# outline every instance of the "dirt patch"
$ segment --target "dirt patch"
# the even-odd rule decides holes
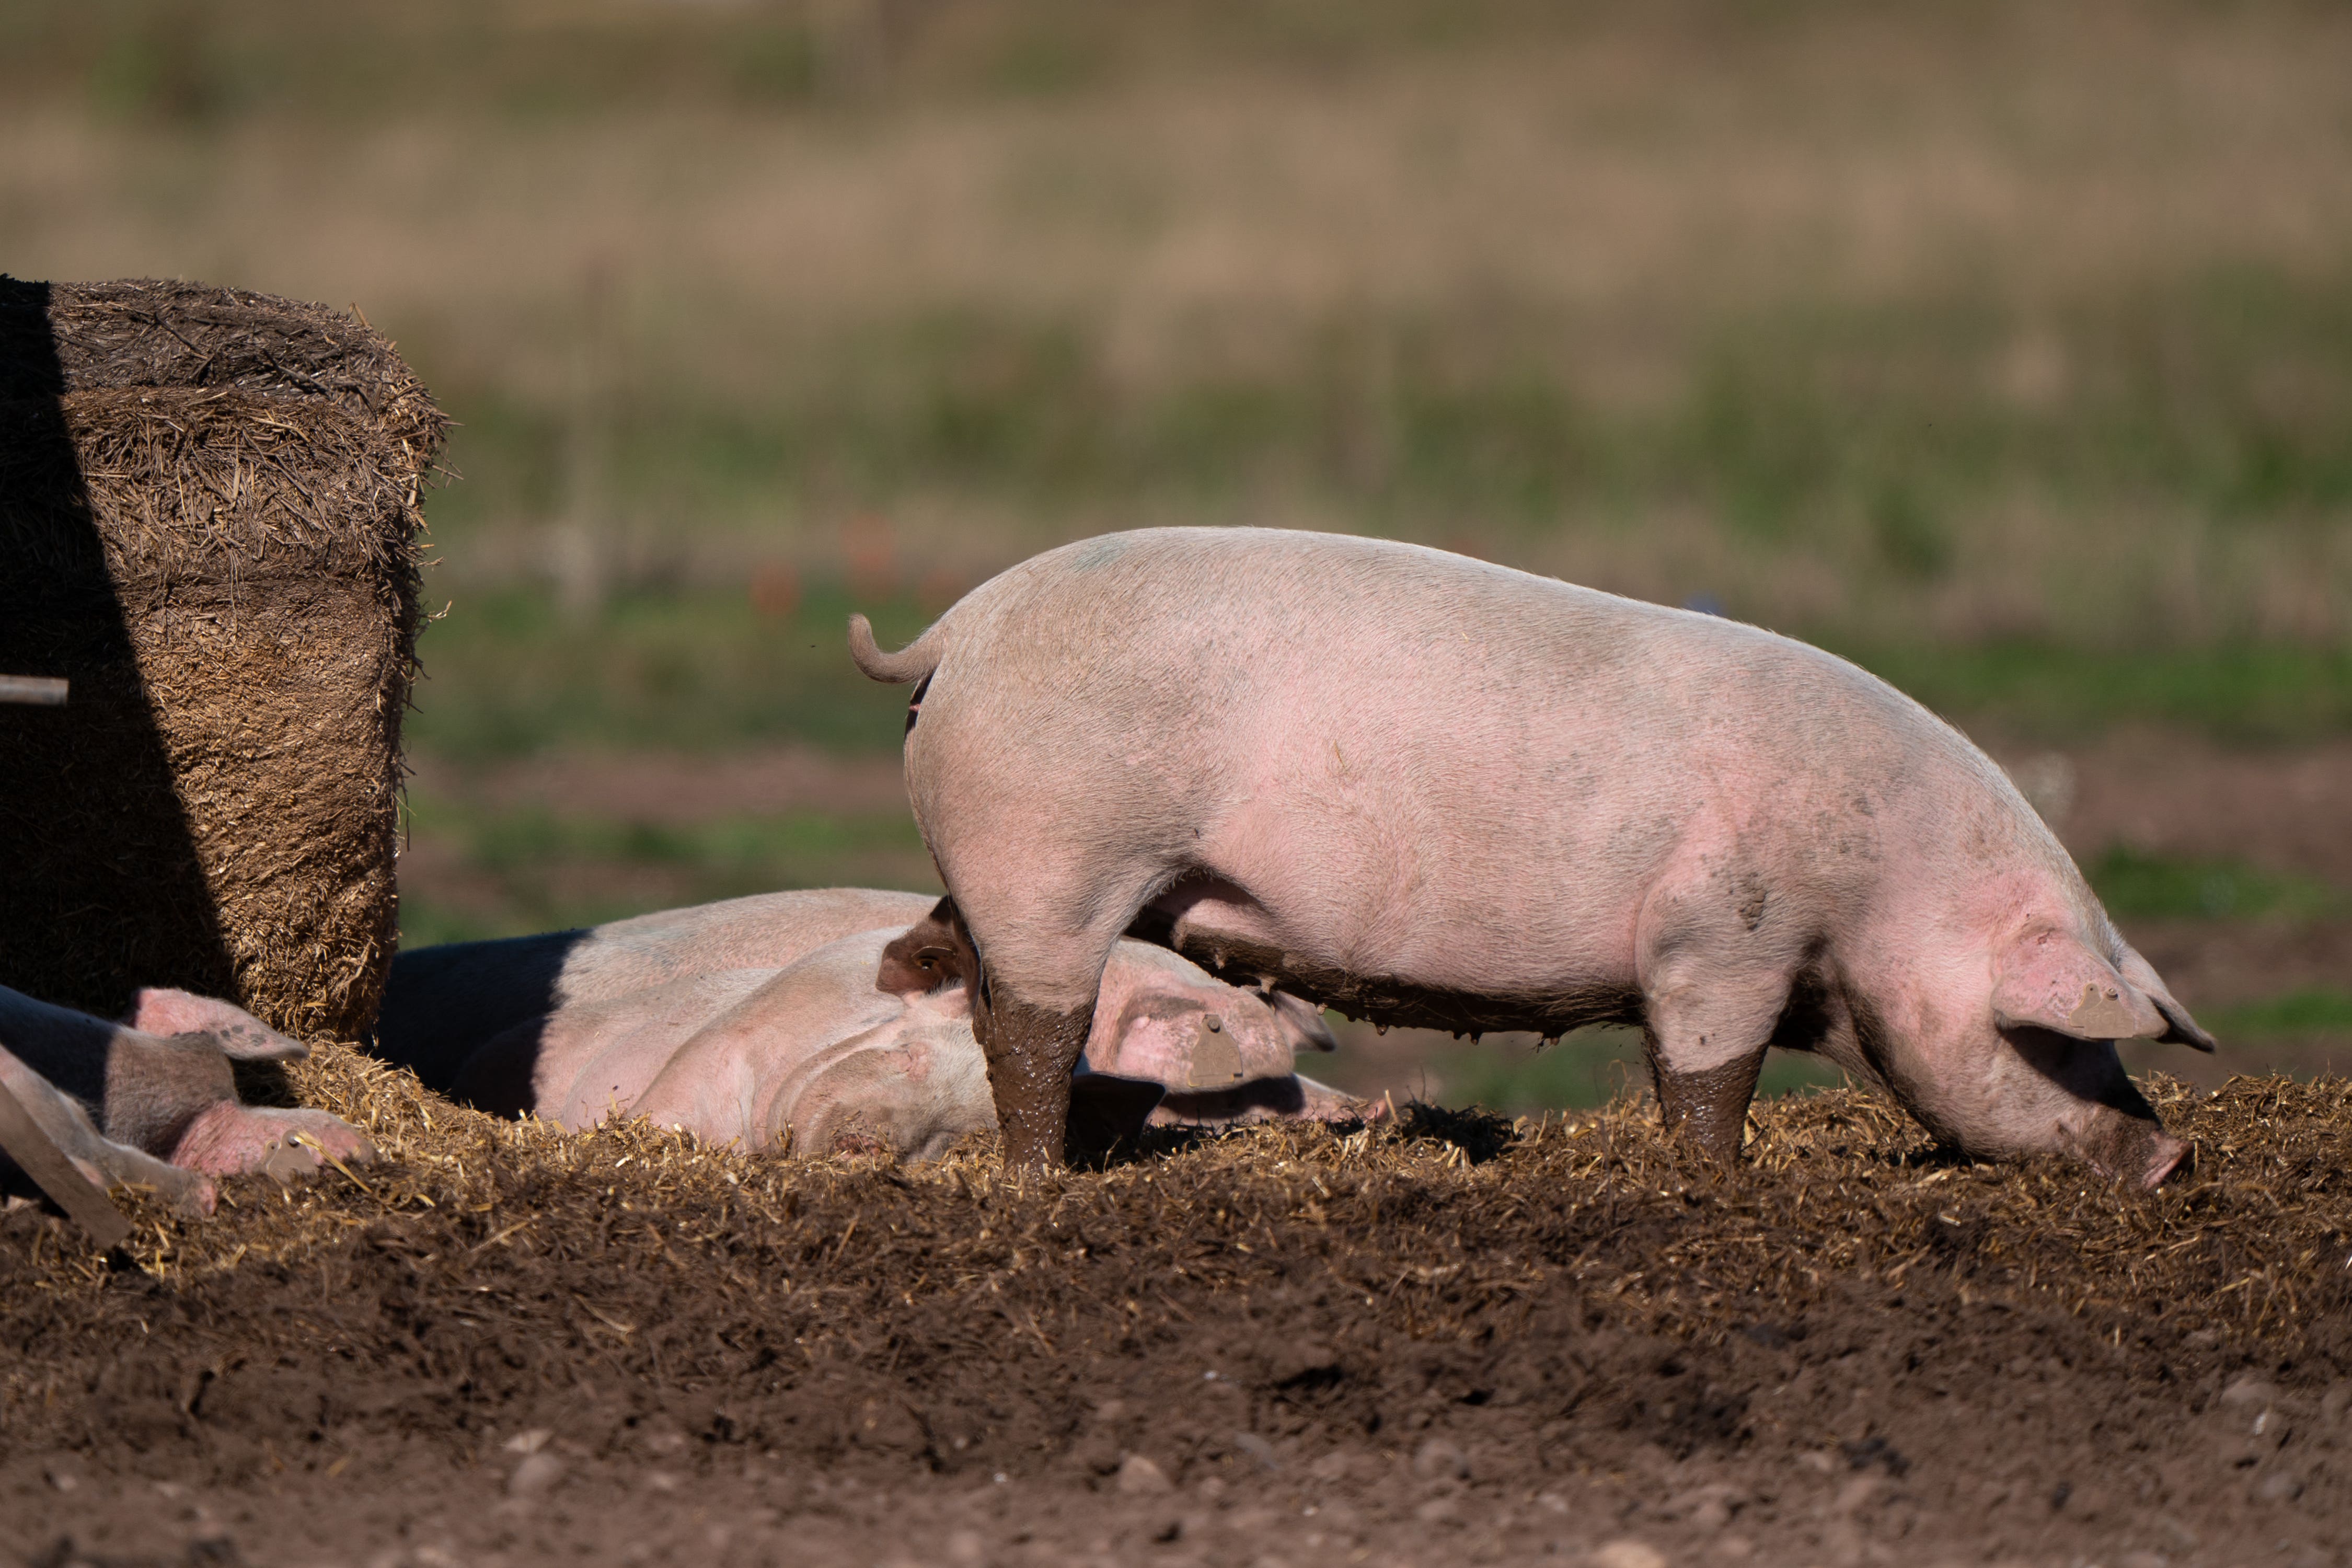
[[[1682,1160],[1634,1108],[1539,1123],[1415,1112],[1396,1131],[1263,1130],[1214,1141],[1172,1139],[1107,1171],[1011,1178],[979,1147],[922,1169],[754,1160],[628,1129],[573,1138],[462,1113],[363,1059],[332,1051],[299,1087],[371,1126],[389,1163],[286,1192],[249,1181],[208,1225],[143,1211],[140,1243],[109,1264],[28,1210],[0,1219],[0,1507],[25,1557],[65,1536],[105,1557],[320,1564],[591,1562],[1302,1563],[1568,1560],[1626,1538],[1688,1561],[2228,1561],[2250,1540],[2280,1563],[2342,1563],[2352,1523],[2352,1084],[2243,1080],[2209,1100],[2158,1085],[2167,1117],[2197,1142],[2196,1170],[2156,1195],[2120,1192],[2059,1163],[1994,1169],[1945,1160],[1876,1101],[1838,1093],[1761,1108],[1749,1163],[1728,1173]]]

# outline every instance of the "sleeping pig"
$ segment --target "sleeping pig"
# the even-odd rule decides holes
[[[1807,1048],[1881,1082],[1940,1139],[1988,1157],[2071,1150],[2113,1173],[2153,1185],[2184,1153],[2121,1070],[2118,1038],[2212,1043],[2110,922],[2068,856],[1997,766],[1950,726],[1854,665],[1752,626],[1629,600],[1425,548],[1368,539],[1251,529],[1166,529],[1108,535],[1041,554],[971,591],[904,651],[881,653],[862,616],[851,619],[852,657],[871,678],[916,684],[904,752],[909,795],[982,974],[975,1018],[1010,1158],[1045,1162],[1060,1149],[1070,1071],[1090,1038],[1106,960],[1131,925],[1234,980],[1277,985],[1362,1018],[1472,1031],[1640,1024],[1666,1126],[1720,1155],[1735,1152],[1767,1048]]]
[[[983,1060],[971,1031],[969,994],[954,936],[926,898],[911,898],[923,920],[862,931],[799,952],[778,967],[719,967],[790,953],[814,929],[812,912],[849,907],[841,890],[740,900],[625,922],[650,985],[614,993],[589,977],[613,972],[596,953],[615,928],[578,934],[569,949],[581,966],[559,970],[567,999],[543,1015],[518,1022],[468,1052],[438,1087],[486,1110],[535,1115],[575,1129],[629,1113],[710,1139],[810,1153],[885,1150],[908,1159],[932,1158],[966,1133],[994,1125]],[[1104,1024],[1075,1068],[1087,1143],[1132,1137],[1146,1120],[1222,1124],[1275,1115],[1353,1118],[1362,1108],[1291,1070],[1296,1048],[1329,1044],[1319,1017],[1294,998],[1275,1000],[1222,984],[1166,949],[1125,942],[1106,967]],[[410,975],[488,974],[495,944],[468,944],[478,951],[412,967]],[[415,1059],[380,1038],[380,1053],[406,1066]],[[429,1059],[446,1055],[437,1041],[411,1039]],[[664,947],[669,956],[654,963],[646,948]],[[667,946],[696,931],[699,942]]]
[[[524,1023],[581,1005],[611,1001],[686,978],[733,971],[773,971],[840,937],[887,927],[904,930],[926,916],[936,900],[926,895],[866,889],[827,889],[757,895],[638,916],[597,926],[504,939],[445,944],[399,952],[393,962],[373,1037],[377,1054],[413,1068],[426,1086],[446,1090],[464,1063],[490,1039]]]

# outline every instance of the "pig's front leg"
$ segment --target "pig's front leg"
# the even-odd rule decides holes
[[[1789,997],[1789,980],[1778,973],[1724,974],[1713,965],[1676,963],[1675,980],[1645,996],[1644,1042],[1666,1133],[1680,1136],[1714,1158],[1728,1161],[1738,1155],[1748,1111],[1769,1046]]]
[[[1008,1164],[1043,1166],[1061,1163],[1065,1160],[1072,1092],[1071,1076],[1088,1041],[1094,1009],[1092,997],[1085,1006],[1059,1012],[1024,1003],[999,989],[992,999],[985,986],[974,1005],[972,1026],[986,1059],[988,1079],[1003,1139],[1003,1157]]]
[[[1764,1055],[1760,1050],[1707,1068],[1678,1071],[1669,1068],[1655,1036],[1645,1029],[1644,1038],[1649,1053],[1664,1129],[1670,1135],[1678,1133],[1709,1156],[1727,1161],[1737,1158],[1741,1145],[1746,1118],[1760,1073]]]

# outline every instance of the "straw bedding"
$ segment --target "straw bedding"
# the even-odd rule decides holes
[[[237,998],[277,1026],[302,1036],[354,1036],[372,1019],[393,943],[400,721],[414,669],[421,493],[446,423],[388,343],[361,322],[320,306],[187,283],[38,284],[0,280],[0,671],[68,677],[72,701],[55,711],[0,708],[0,976],[21,990],[110,1014],[141,984],[174,984]]]
[[[2118,1190],[2058,1161],[1994,1169],[1941,1157],[1882,1101],[1850,1091],[1759,1105],[1748,1162],[1727,1173],[1679,1156],[1642,1104],[1521,1123],[1411,1108],[1395,1129],[1267,1128],[1212,1139],[1169,1136],[1107,1170],[1010,1176],[978,1142],[932,1167],[758,1159],[629,1126],[578,1136],[462,1111],[370,1060],[331,1047],[295,1071],[298,1092],[370,1128],[388,1162],[285,1192],[251,1181],[207,1224],[142,1210],[142,1238],[110,1268],[25,1214],[0,1220],[0,1343],[24,1347],[5,1367],[0,1487],[56,1458],[281,1498],[315,1498],[457,1559],[641,1561],[670,1533],[736,1519],[728,1561],[877,1560],[1046,1562],[1184,1539],[1213,1560],[1518,1560],[1630,1531],[1667,1552],[1696,1552],[1735,1523],[1762,1561],[1944,1557],[2112,1562],[2132,1549],[2201,1562],[2184,1540],[2334,1550],[2352,1501],[2352,1082],[2241,1079],[2210,1099],[2160,1079],[2152,1098],[2196,1147],[2194,1170],[2153,1194]],[[514,1447],[545,1439],[571,1481],[521,1526]],[[1145,1455],[1171,1488],[1123,1482],[1127,1456]]]

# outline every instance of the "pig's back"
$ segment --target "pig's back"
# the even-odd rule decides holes
[[[902,930],[922,918],[937,901],[928,895],[866,889],[824,889],[755,895],[611,922],[585,932],[566,952],[560,984],[561,1000],[567,1005],[604,1000],[697,973],[752,969],[779,970],[847,935],[886,928]]]
[[[1848,662],[1760,627],[1633,600],[1415,545],[1335,535],[1254,529],[1165,529],[1108,536],[1045,553],[990,581],[950,612],[954,631],[909,744],[969,678],[989,687],[990,719],[1087,735],[1105,751],[1160,752],[1163,761],[1259,783],[1258,757],[1322,758],[1349,768],[1349,741],[1405,781],[1460,785],[1450,797],[1475,802],[1501,766],[1515,791],[1538,781],[1618,836],[1654,837],[1643,824],[1708,791],[1790,806],[1822,780],[1850,803],[1855,788],[1989,766],[1965,740],[1911,700]]]

